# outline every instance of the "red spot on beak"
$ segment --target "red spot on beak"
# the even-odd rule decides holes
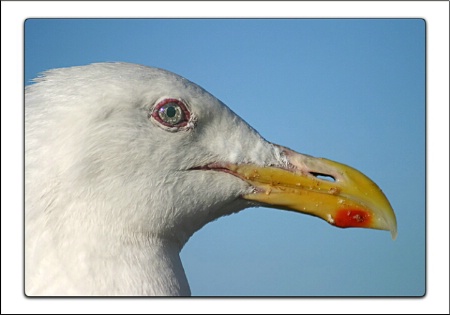
[[[342,228],[353,227],[369,227],[371,223],[371,214],[367,211],[356,209],[345,209],[338,211],[334,219],[335,225]]]

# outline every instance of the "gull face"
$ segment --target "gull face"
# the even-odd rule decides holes
[[[87,216],[97,215],[105,226],[153,234],[160,237],[173,239],[182,246],[193,233],[209,222],[248,207],[263,206],[293,211],[318,217],[337,227],[355,227],[389,230],[395,239],[397,231],[395,215],[389,202],[379,187],[359,171],[340,163],[297,153],[285,147],[268,142],[219,100],[195,84],[175,74],[159,69],[122,63],[112,63],[50,71],[35,87],[31,86],[27,94],[28,116],[33,114],[33,103],[53,105],[47,115],[49,123],[37,125],[35,136],[45,137],[45,128],[61,130],[58,137],[44,139],[50,145],[39,150],[57,150],[64,160],[48,161],[52,172],[62,178],[71,178],[71,186],[66,189],[71,196],[89,195],[103,210],[80,215],[84,224],[96,220],[86,220]],[[46,87],[46,96],[38,94],[40,86]],[[64,82],[63,96],[58,82]],[[59,101],[63,97],[66,101],[62,106]],[[64,192],[64,186],[59,184],[58,189]]]
[[[395,240],[397,229],[395,214],[388,200],[382,191],[371,179],[352,167],[333,161],[298,153],[285,147],[268,142],[244,121],[213,96],[189,81],[187,90],[175,87],[149,107],[149,118],[158,131],[168,141],[180,133],[178,148],[184,157],[177,167],[172,166],[176,173],[188,183],[194,183],[195,187],[179,189],[179,194],[184,196],[183,191],[199,196],[209,196],[203,200],[216,200],[214,204],[209,203],[205,209],[200,205],[188,207],[194,211],[186,211],[191,218],[199,219],[185,222],[198,222],[185,234],[189,235],[208,222],[222,215],[238,211],[246,207],[263,206],[293,211],[318,217],[337,227],[344,228],[355,227],[388,230]],[[192,199],[186,196],[185,200]]]

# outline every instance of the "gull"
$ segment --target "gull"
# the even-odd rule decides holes
[[[207,223],[250,207],[262,206],[298,212],[318,217],[337,227],[354,227],[390,230],[394,239],[397,233],[396,218],[388,199],[377,185],[362,173],[346,165],[326,159],[298,153],[286,147],[269,142],[224,104],[202,88],[186,79],[166,70],[133,64],[116,62],[48,70],[26,87],[25,96],[25,293],[29,296],[145,295],[168,296],[191,295],[179,253],[190,237]]]

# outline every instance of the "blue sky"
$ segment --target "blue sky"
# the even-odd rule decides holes
[[[179,74],[200,85],[220,99],[270,141],[289,147],[299,152],[329,158],[355,167],[373,179],[384,191],[396,212],[399,232],[397,240],[392,241],[388,232],[358,229],[337,229],[316,218],[275,209],[255,208],[211,222],[193,236],[182,251],[181,256],[194,296],[422,296],[425,291],[425,21],[420,19],[136,19],[91,19],[30,19],[25,22],[25,85],[43,70],[106,61],[126,61],[164,68]]]

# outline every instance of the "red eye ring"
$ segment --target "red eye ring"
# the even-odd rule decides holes
[[[184,102],[178,99],[172,98],[167,98],[157,103],[152,112],[151,117],[158,122],[164,126],[172,128],[177,128],[183,127],[187,125],[190,119],[191,115],[187,107]]]

